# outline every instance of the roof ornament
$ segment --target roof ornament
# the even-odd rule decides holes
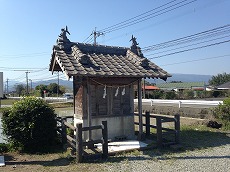
[[[67,34],[71,35],[70,34],[69,30],[68,32],[68,28],[66,25],[66,27],[61,29],[61,32],[59,36],[58,35],[57,43],[59,47],[59,48],[64,49],[62,48],[67,48],[65,44],[70,42],[71,41],[67,38]]]
[[[63,40],[64,41],[68,40],[69,41],[66,35],[67,32],[70,36],[70,31],[69,33],[68,28],[66,25],[66,28],[62,28],[61,31],[61,35],[60,33],[59,38]]]
[[[136,40],[136,36],[135,38],[132,34],[132,37],[130,41],[132,41],[131,50],[131,51],[140,57],[143,57],[143,53],[142,55],[141,48],[137,45],[139,45]]]
[[[132,41],[132,46],[138,47],[136,46],[139,45],[136,41],[136,36],[135,38],[132,34],[132,37],[130,41]]]

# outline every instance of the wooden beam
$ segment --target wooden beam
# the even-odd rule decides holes
[[[91,97],[90,84],[88,76],[87,79],[87,105],[88,119],[88,127],[91,127],[92,123],[92,119],[90,118],[92,118],[91,113]],[[93,131],[89,130],[88,135],[88,140],[92,140],[92,132]]]
[[[144,140],[143,130],[143,126],[142,111],[142,90],[141,77],[138,81],[138,106],[139,122],[139,129],[138,140]]]

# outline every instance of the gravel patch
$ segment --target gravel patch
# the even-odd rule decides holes
[[[182,153],[173,153],[167,156],[163,155],[159,155],[153,152],[148,154],[149,153],[142,152],[138,155],[132,155],[132,154],[125,156],[123,160],[119,162],[108,163],[105,167],[107,171],[113,172],[118,171],[135,172],[139,171],[143,172],[156,171],[173,172],[178,171],[201,172],[199,171],[206,172],[225,172],[230,171],[230,144],[226,144],[228,145],[218,147],[200,150],[190,151]],[[119,156],[115,158],[119,158]]]

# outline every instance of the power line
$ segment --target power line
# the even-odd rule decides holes
[[[87,41],[93,34],[92,32],[83,42],[83,43]]]
[[[157,7],[153,9],[136,16],[118,23],[100,30],[98,32],[105,34],[122,29],[145,21],[153,18],[159,16],[177,9],[197,1],[198,0],[183,0],[179,2],[176,3],[177,0],[173,0],[169,2]],[[88,36],[83,42],[89,43],[93,39],[92,34]],[[90,36],[92,38],[89,40]]]
[[[226,57],[230,56],[230,54],[226,54],[228,55],[224,55],[212,57],[205,58],[197,59],[186,61],[179,62],[175,63],[166,64],[164,65],[164,64],[160,66],[163,66],[176,65],[178,64],[189,63],[200,61],[209,60],[219,58]]]
[[[130,19],[128,19],[124,21],[111,26],[101,30],[99,31],[104,33],[104,34],[108,33],[128,27],[150,19],[164,14],[169,12],[187,5],[192,3],[198,0],[191,0],[193,1],[188,0],[184,0],[180,2],[173,4],[176,0],[172,1],[170,1],[170,2],[155,8],[151,10],[136,16]],[[171,4],[173,5],[170,5]],[[161,9],[162,8],[164,9]],[[161,10],[158,10],[159,9]],[[156,11],[157,10],[159,11]]]
[[[219,42],[211,44],[198,47],[188,49],[175,52],[171,53],[158,56],[149,58],[148,59],[160,58],[166,56],[172,55],[185,52],[199,49],[208,47],[217,45],[230,42],[230,40],[226,40],[226,41]]]
[[[183,44],[187,43],[204,39],[211,39],[209,38],[219,36],[221,35],[230,33],[230,25],[228,24],[226,25],[212,29],[205,31],[194,34],[180,38],[165,42],[158,44],[153,45],[145,47],[142,48],[142,51],[145,52],[156,50],[164,48],[166,48],[177,45],[182,44]]]
[[[164,53],[179,49],[190,47],[196,45],[203,44],[209,42],[215,41],[221,39],[230,37],[230,35],[226,35],[228,36],[224,36],[222,37],[209,40],[200,42],[199,43],[195,43],[184,46],[179,47],[167,50],[154,53],[145,55],[146,57],[150,56]]]

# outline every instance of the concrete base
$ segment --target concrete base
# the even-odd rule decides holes
[[[126,141],[112,142],[108,143],[108,152],[111,153],[115,153],[124,151],[128,151],[138,149],[145,147],[147,147],[148,143],[147,145],[146,143],[134,140],[130,140]],[[102,150],[102,145],[100,144],[98,144],[96,145],[98,149]]]
[[[0,156],[0,167],[5,166],[5,163],[4,156]]]
[[[120,116],[102,117],[93,117],[91,122],[92,126],[99,125],[101,125],[102,121],[107,121],[108,131],[108,139],[113,141],[116,140],[117,137],[124,137],[127,139],[135,139],[134,122],[134,116],[130,116],[132,115],[128,116]],[[102,135],[101,130],[93,130],[92,133],[92,138],[93,140],[97,139],[101,139]],[[77,122],[82,122],[84,128],[88,126],[88,122],[87,119],[77,119],[77,117],[75,117],[74,120],[74,124],[75,126]],[[84,132],[83,136],[83,140],[87,140],[88,138],[88,132]]]

